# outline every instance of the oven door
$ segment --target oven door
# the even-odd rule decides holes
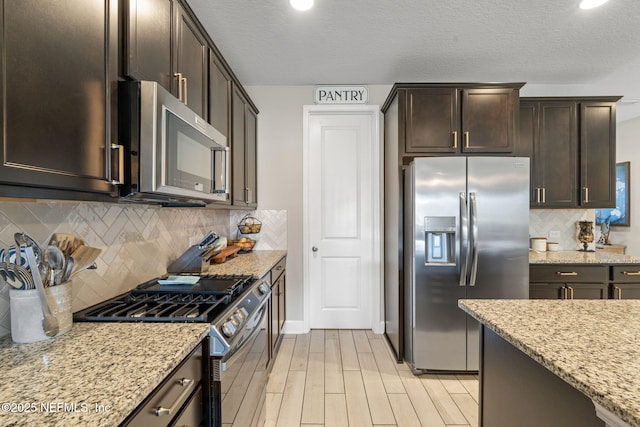
[[[268,297],[259,309],[247,324],[246,329],[251,329],[241,345],[237,346],[236,351],[221,358],[212,359],[213,370],[219,372],[220,381],[213,385],[212,395],[214,400],[213,417],[213,426],[232,425],[240,425],[244,426],[263,425],[266,420],[265,406],[268,354],[267,317]]]

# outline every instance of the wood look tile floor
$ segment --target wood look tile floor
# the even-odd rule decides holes
[[[414,376],[407,365],[396,363],[384,337],[365,330],[312,330],[309,334],[284,336],[267,384],[266,405],[266,426],[286,427],[290,426],[309,427],[321,426],[334,427],[388,426],[429,427],[452,426],[478,426],[478,375],[452,375],[430,374]]]

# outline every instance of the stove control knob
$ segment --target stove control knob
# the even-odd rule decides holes
[[[237,310],[230,318],[231,322],[236,326],[240,325],[242,323],[243,319],[243,318],[239,312]]]
[[[222,332],[226,337],[230,337],[235,333],[236,329],[236,328],[232,323],[228,321],[223,324],[221,328]]]
[[[243,308],[242,308],[235,311],[234,316],[236,316],[242,321],[246,319],[246,317],[247,311]]]
[[[266,283],[262,283],[258,288],[259,292],[263,295],[267,294],[269,291],[269,287]]]

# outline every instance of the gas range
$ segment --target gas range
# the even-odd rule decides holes
[[[156,278],[139,285],[131,291],[78,312],[74,316],[74,321],[97,322],[202,322],[211,323],[210,338],[210,355],[225,357],[229,355],[246,340],[245,331],[254,329],[252,323],[258,318],[270,295],[270,289],[267,283],[252,276],[201,275],[195,278],[196,283],[188,284],[175,284],[171,281],[167,281],[167,276]]]

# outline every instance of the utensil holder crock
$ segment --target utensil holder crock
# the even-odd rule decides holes
[[[14,343],[31,343],[51,338],[45,334],[42,323],[43,319],[42,307],[38,295],[37,290],[33,289],[28,290],[10,289],[9,293],[10,299],[11,336]],[[57,317],[59,324],[59,332],[55,336],[59,336],[70,330],[72,326],[71,293],[71,281],[60,285],[45,288],[46,295],[53,313]]]

